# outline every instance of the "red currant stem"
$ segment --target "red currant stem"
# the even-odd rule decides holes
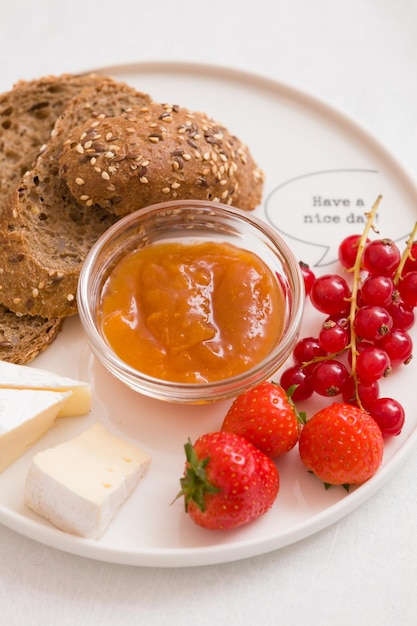
[[[337,352],[330,353],[326,353],[325,355],[320,356],[316,356],[312,359],[310,361],[306,361],[301,363],[301,366],[304,367],[308,366],[312,364],[316,364],[331,359],[335,359],[346,352],[350,347],[351,344],[349,343],[341,350]]]
[[[393,279],[394,284],[397,285],[401,277],[402,271],[407,260],[411,255],[411,249],[417,234],[417,222],[416,222],[412,231],[406,243],[406,247],[402,255],[400,262]]]
[[[357,300],[360,281],[360,275],[362,263],[362,257],[370,229],[374,229],[373,222],[383,195],[379,195],[374,204],[370,212],[365,213],[367,220],[364,230],[359,240],[354,266],[350,269],[353,271],[353,280],[350,306],[349,319],[351,334],[350,346],[351,354],[351,367],[356,399],[359,407],[364,410],[363,406],[359,397],[358,388],[358,380],[356,372],[357,348],[357,340],[354,328],[354,322],[357,309]]]
[[[357,347],[356,334],[354,330],[354,321],[357,309],[357,300],[360,281],[360,276],[363,252],[367,242],[369,232],[371,229],[375,230],[373,223],[380,203],[383,195],[379,195],[370,212],[365,213],[367,220],[364,230],[358,242],[358,246],[354,266],[347,271],[353,272],[353,278],[352,291],[350,299],[349,321],[351,333],[351,338],[349,344],[341,351],[330,355],[328,354],[321,357],[316,357],[310,361],[302,364],[304,366],[339,356],[339,355],[350,349],[352,358],[351,367],[354,385],[356,399],[359,407],[364,410],[358,391],[358,381],[356,371]]]

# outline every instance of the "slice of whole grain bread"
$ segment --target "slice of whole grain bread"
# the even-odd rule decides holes
[[[52,343],[59,333],[63,324],[63,319],[55,318],[49,320],[38,316],[25,315],[20,317],[7,309],[0,304],[0,360],[11,362],[17,364],[26,364],[30,362],[48,346]]]
[[[61,115],[71,99],[83,89],[103,82],[103,78],[95,75],[84,75],[78,76],[65,74],[60,76],[47,76],[30,81],[18,81],[11,90],[0,95],[0,216],[8,200],[19,184],[23,174],[33,166],[43,144],[47,142],[57,119]],[[39,316],[17,315],[0,304],[0,359],[19,364],[29,363],[54,340],[62,328],[63,320],[59,318],[46,319]]]
[[[0,220],[0,303],[20,315],[38,315],[46,318],[67,316],[76,313],[76,291],[80,270],[86,255],[95,241],[117,218],[106,210],[97,206],[89,207],[76,202],[63,179],[58,174],[59,160],[63,143],[73,127],[80,125],[87,119],[108,115],[119,115],[131,106],[146,106],[150,101],[149,97],[122,83],[102,78],[100,84],[80,90],[70,101],[62,114],[57,120],[50,138],[37,158],[35,165],[24,175],[19,186],[3,210]],[[80,159],[86,158],[80,153]]]
[[[42,145],[47,142],[57,119],[62,113],[69,102],[80,90],[103,82],[103,77],[92,75],[75,76],[66,74],[57,77],[53,76],[48,76],[30,81],[20,81],[16,83],[13,89],[0,95],[0,213],[11,192],[15,189],[24,173],[32,167]]]

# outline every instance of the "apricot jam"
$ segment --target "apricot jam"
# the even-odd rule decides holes
[[[156,243],[127,254],[113,269],[104,286],[101,296],[101,325],[108,342],[117,355],[132,367],[148,375],[164,380],[194,384],[222,380],[246,371],[267,356],[282,334],[285,314],[285,296],[274,274],[256,254],[228,243],[214,241],[201,243]]]

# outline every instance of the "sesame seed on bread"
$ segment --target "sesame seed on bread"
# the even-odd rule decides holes
[[[107,116],[99,120],[94,119],[73,130],[63,145],[60,161],[60,174],[66,181],[75,199],[80,203],[87,206],[97,205],[116,215],[121,216],[154,203],[175,199],[195,199],[221,202],[247,210],[253,210],[261,201],[263,184],[263,174],[254,161],[247,147],[220,124],[208,118],[206,114],[192,111],[182,107],[152,102],[149,106],[135,107],[119,116]]]

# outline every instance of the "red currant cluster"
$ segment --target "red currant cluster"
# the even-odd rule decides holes
[[[317,336],[306,337],[298,341],[293,352],[294,365],[282,373],[280,383],[285,390],[294,389],[292,397],[295,402],[307,399],[315,393],[327,397],[342,396],[344,402],[356,405],[369,413],[379,425],[384,436],[399,435],[404,422],[404,409],[398,401],[389,397],[380,397],[380,381],[391,373],[392,369],[411,360],[413,347],[412,340],[408,332],[415,322],[414,310],[417,305],[417,244],[414,240],[415,228],[402,255],[393,240],[380,238],[371,241],[368,237],[379,201],[368,215],[368,222],[363,234],[347,236],[340,244],[338,251],[340,263],[347,275],[329,274],[317,277],[305,263],[300,263],[306,290],[314,307],[326,316]],[[352,285],[346,280],[349,274],[353,274]]]

